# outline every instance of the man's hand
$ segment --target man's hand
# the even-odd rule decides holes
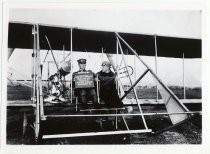
[[[93,79],[97,82],[101,81],[97,78]]]

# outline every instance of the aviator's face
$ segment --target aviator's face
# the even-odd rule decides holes
[[[102,65],[102,72],[107,72],[109,69],[109,67],[105,65]]]
[[[79,64],[79,68],[82,70],[85,70],[86,66],[86,64]]]

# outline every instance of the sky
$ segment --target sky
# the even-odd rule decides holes
[[[201,38],[201,11],[161,10],[146,10],[126,8],[127,9],[117,8],[79,8],[66,9],[10,9],[9,20],[12,21],[27,22],[58,25],[90,29],[137,33],[142,34],[155,34],[164,36],[168,36],[190,38]],[[162,81],[168,85],[177,85],[181,86],[183,83],[183,60],[176,58],[170,58],[158,57],[158,75]],[[32,67],[31,64],[31,50],[16,49],[12,56],[10,57],[8,66],[12,67],[22,74],[26,75],[30,77]],[[185,59],[185,84],[190,87],[201,86],[201,59]],[[87,68],[97,72],[101,69],[102,54],[80,53],[74,52],[73,71],[76,71],[78,68],[76,60],[80,58],[87,58]],[[155,71],[155,58],[153,57],[142,56],[143,60]],[[136,60],[136,77],[140,76],[144,72],[145,68]],[[148,75],[140,82],[148,85],[152,83],[151,77]],[[58,61],[62,60],[63,56],[63,51],[54,51]],[[127,60],[128,64],[134,67],[134,56],[127,56]],[[55,66],[51,65],[50,73],[55,73]],[[45,55],[47,51],[42,51],[42,60]],[[52,61],[52,56],[48,55],[48,60]],[[42,77],[46,79],[46,70]],[[106,60],[106,56],[104,54],[102,58]],[[48,66],[44,63],[44,70]],[[129,82],[124,79],[123,80],[124,83]],[[133,74],[132,79],[136,78]],[[24,61],[20,60],[24,57]]]
[[[80,8],[62,9],[10,9],[9,21],[14,21],[29,22],[33,23],[50,24],[64,26],[76,27],[88,29],[107,30],[122,32],[127,32],[145,34],[154,34],[166,36],[173,36],[191,38],[201,38],[201,11],[179,10],[147,10],[128,8],[124,8],[118,7],[114,8],[99,8],[95,7],[89,8]]]
[[[163,82],[168,85],[172,85],[183,86],[183,59],[177,58],[172,58],[158,57],[157,60],[158,71],[158,75]],[[31,59],[32,50],[28,49],[16,49],[13,53],[9,60],[8,66],[16,70],[17,71],[11,71],[14,79],[30,79],[32,72],[32,57]],[[184,63],[185,65],[185,85],[189,87],[201,87],[201,59],[185,59]],[[93,53],[87,53],[73,52],[73,73],[79,69],[78,67],[77,60],[81,58],[87,59],[87,65],[86,69],[91,70],[96,73],[101,70],[101,64],[103,60],[108,60],[105,54]],[[129,66],[132,66],[136,73],[131,76],[133,83],[146,69],[142,64],[136,57],[134,61],[134,56],[126,56],[126,61]],[[46,50],[41,50],[41,61],[43,65],[43,79],[47,79],[47,62],[44,62],[44,58],[47,52]],[[141,56],[141,57],[155,72],[155,58],[147,56]],[[56,60],[59,64],[63,59],[70,51],[62,52],[64,51],[54,51],[54,55],[56,56]],[[148,74],[141,80],[140,85],[146,85],[153,86],[154,83],[150,75]],[[49,67],[50,67],[50,75],[56,73],[56,65],[51,63]],[[46,61],[53,61],[52,55],[48,54]],[[127,78],[121,78],[123,83],[127,84],[129,83]],[[118,58],[118,65],[122,57],[120,55]],[[70,56],[66,59],[66,60],[70,60]],[[114,61],[116,58],[116,56],[113,56]],[[67,80],[71,77],[67,76]],[[135,62],[136,66],[133,66]]]

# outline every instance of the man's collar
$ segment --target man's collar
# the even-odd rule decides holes
[[[79,72],[85,72],[87,70],[83,69],[85,70],[79,69]]]

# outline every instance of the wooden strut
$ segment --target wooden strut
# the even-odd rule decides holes
[[[141,130],[129,130],[117,131],[113,131],[99,132],[95,132],[79,133],[67,134],[63,134],[47,135],[43,135],[43,139],[61,138],[76,137],[92,136],[110,135],[125,134],[140,133],[148,133],[153,131],[150,129],[143,129]]]
[[[117,79],[119,76],[119,66],[118,66],[119,52],[118,43],[116,39],[116,67]],[[119,84],[120,83],[116,82],[117,91],[119,96],[121,95],[120,90]]]
[[[43,98],[42,83],[42,78],[41,67],[41,63],[40,50],[39,35],[39,25],[37,25],[37,49],[38,55],[37,53],[38,63],[39,61],[38,66],[39,66],[38,71],[38,81],[39,79],[38,83],[39,91],[40,110],[40,116],[41,118],[44,114],[44,107],[43,100],[44,102]]]
[[[100,88],[99,83],[98,73],[96,78],[97,78],[96,84],[97,96],[98,105],[99,103],[100,105],[100,98],[99,93],[100,91],[99,86]]]
[[[157,61],[157,37],[158,36],[154,35],[155,45],[155,68],[156,74],[158,74],[158,70]],[[158,101],[158,86],[156,86],[156,101]]]
[[[48,86],[47,92],[50,93],[49,90],[50,86],[48,85],[50,85],[49,80],[50,75],[49,68],[49,61],[47,64],[47,72],[48,70],[47,75],[47,80],[48,78],[47,83],[47,88]]]
[[[82,111],[110,111],[121,110],[125,110],[125,108],[103,108],[99,109],[101,108],[97,109],[93,108],[94,109],[89,109],[79,110]]]
[[[72,117],[112,117],[119,116],[117,117],[124,116],[147,116],[162,115],[166,115],[181,114],[201,114],[201,111],[189,111],[187,112],[175,112],[171,113],[173,112],[169,113],[167,112],[163,113],[165,112],[161,113],[154,112],[148,113],[128,113],[112,114],[85,114],[87,115],[82,114],[66,115],[45,115],[45,118],[57,118]]]
[[[186,93],[185,80],[185,61],[184,52],[183,55],[183,99],[186,99]]]
[[[71,37],[70,44],[70,51],[71,55],[70,53],[71,58],[70,56],[71,62],[71,66],[70,77],[71,85],[70,83],[70,87],[71,93],[70,91],[71,99],[71,103],[73,103],[73,72],[72,74],[73,68],[73,39],[72,41],[73,37],[72,30],[73,30],[71,27],[70,32],[70,39]]]
[[[32,72],[33,72],[32,76],[33,80],[32,78],[33,90],[33,94],[32,101],[33,99],[33,104],[35,104],[36,96],[36,57],[35,59],[36,55],[36,36],[35,38],[37,31],[36,33],[35,26],[34,24],[32,29],[33,41],[33,52],[32,56],[33,60],[33,68]]]
[[[120,99],[122,101],[128,94],[139,82],[147,73],[149,70],[148,68],[139,78],[129,89]]]
[[[38,35],[38,25],[34,25],[34,52],[35,54],[33,58],[35,59],[35,71],[34,78],[36,91],[35,96],[36,96],[36,100],[35,117],[34,128],[35,126],[35,140],[38,140],[40,127],[40,104],[39,91],[40,93],[39,88],[38,72],[39,70],[39,60],[37,59],[38,55],[38,38],[39,40]]]

